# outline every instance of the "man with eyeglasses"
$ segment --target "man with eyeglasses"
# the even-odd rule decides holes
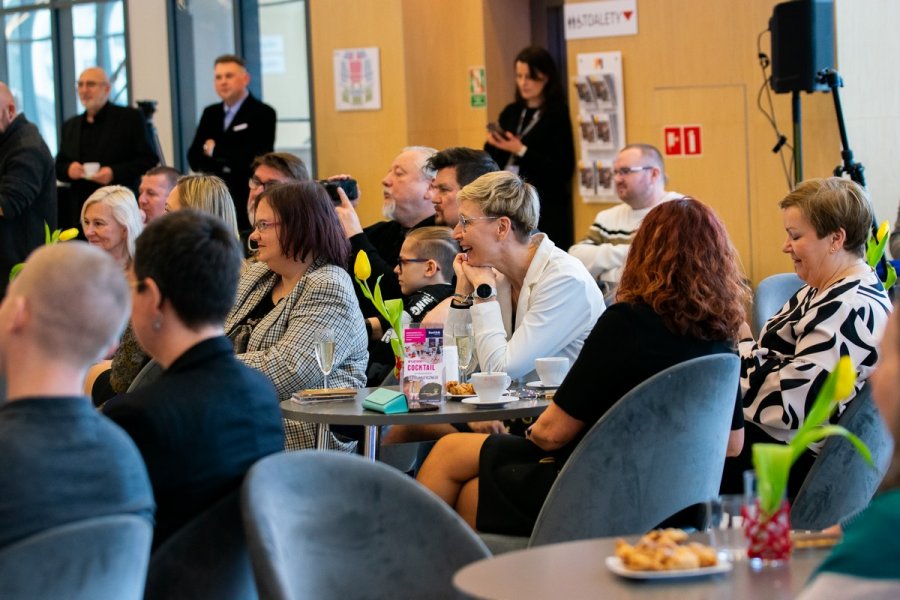
[[[82,71],[77,84],[78,95],[85,112],[66,121],[63,126],[59,150],[56,160],[56,176],[58,180],[71,183],[68,194],[60,191],[60,227],[75,227],[79,225],[81,207],[87,197],[102,186],[114,184],[127,186],[138,197],[141,176],[160,161],[152,145],[150,129],[142,113],[138,109],[116,105],[109,102],[111,86],[105,71],[97,66]]]
[[[248,183],[249,189],[246,211],[250,227],[240,231],[242,245],[246,253],[249,248],[248,243],[249,237],[255,226],[255,214],[257,202],[260,195],[273,185],[281,183],[306,181],[310,179],[309,172],[303,160],[293,154],[282,152],[270,152],[263,155],[256,157],[251,166],[251,176]]]
[[[682,197],[680,193],[665,191],[666,179],[662,156],[658,149],[649,144],[636,143],[625,146],[618,154],[613,164],[614,181],[617,195],[623,204],[598,212],[585,238],[570,248],[569,253],[583,262],[600,287],[607,302],[611,301],[620,278],[631,242],[643,219],[652,208],[667,200]]]
[[[226,182],[234,202],[240,231],[250,229],[246,208],[249,190],[246,183],[253,173],[252,166],[255,157],[273,151],[276,131],[276,111],[249,92],[250,75],[242,58],[230,53],[216,58],[214,62],[214,75],[215,91],[222,101],[208,106],[204,109],[193,140],[187,154],[189,164],[193,170],[217,175]]]

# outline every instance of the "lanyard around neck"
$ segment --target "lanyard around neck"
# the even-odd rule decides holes
[[[525,119],[528,108],[526,106],[521,113],[517,129],[516,134],[520,139],[529,133],[532,128],[536,125],[540,118],[541,111],[538,108],[533,115],[527,126],[523,129]]]

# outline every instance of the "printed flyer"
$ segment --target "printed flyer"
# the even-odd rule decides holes
[[[443,328],[417,328],[411,327],[403,330],[404,354],[402,384],[404,392],[410,402],[440,402],[443,394],[444,384],[443,351]]]

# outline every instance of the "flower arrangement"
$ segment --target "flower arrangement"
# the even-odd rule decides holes
[[[403,304],[402,299],[383,299],[380,287],[380,281],[383,275],[379,275],[374,286],[374,293],[369,289],[368,280],[371,275],[371,265],[366,252],[361,250],[357,255],[354,265],[354,273],[356,281],[365,297],[370,300],[377,310],[390,324],[394,331],[390,341],[391,347],[395,357],[395,374],[399,376],[399,370],[402,363],[402,342],[400,338],[402,327]]]
[[[867,241],[866,258],[868,265],[874,269],[881,259],[884,254],[889,237],[888,235],[889,225],[888,221],[884,221],[880,226],[874,236],[870,236]],[[886,291],[893,287],[897,280],[897,274],[895,268],[887,261],[885,278],[883,282]]]
[[[63,230],[57,229],[51,233],[48,225],[45,221],[44,225],[45,231],[45,245],[52,245],[61,242],[68,241],[74,239],[78,236],[78,229],[74,228]],[[9,276],[9,281],[12,282],[22,269],[25,263],[16,263],[11,269]]]

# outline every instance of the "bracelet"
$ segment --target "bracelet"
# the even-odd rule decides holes
[[[471,294],[467,295],[460,294],[458,293],[454,293],[452,297],[462,303],[471,303],[471,302],[473,298]]]
[[[466,303],[458,302],[455,298],[451,301],[450,306],[451,308],[460,309],[468,309],[472,306],[471,302],[464,302]]]

